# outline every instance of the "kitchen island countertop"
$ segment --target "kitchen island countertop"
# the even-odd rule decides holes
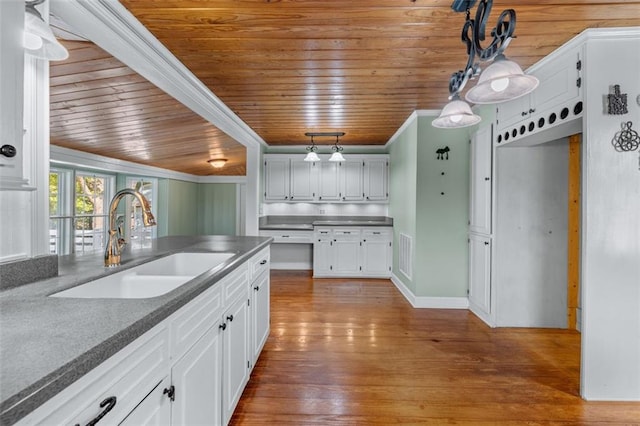
[[[27,284],[0,292],[0,425],[13,424],[120,350],[220,280],[270,243],[273,239],[261,237],[206,236],[168,237],[156,239],[150,249],[124,250],[122,257],[122,266],[109,269],[103,267],[102,253],[80,256],[62,256],[59,260],[59,275],[53,278]],[[222,252],[235,254],[220,267],[204,273],[165,295],[143,299],[97,299],[53,298],[47,296],[72,287],[176,252]]]

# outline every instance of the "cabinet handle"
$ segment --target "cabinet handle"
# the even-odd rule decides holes
[[[520,114],[523,116],[523,117],[528,115],[528,112],[524,111]]]
[[[489,245],[489,242],[486,242],[485,240],[484,245]]]
[[[287,235],[283,235],[280,237],[284,238],[288,238],[291,236]]]
[[[287,200],[288,198],[288,196],[285,196],[284,199]]]
[[[484,177],[486,178],[483,180],[488,181],[491,179],[489,177]]]
[[[378,232],[374,231],[373,234],[376,235],[380,235],[381,233],[382,232]]]
[[[346,197],[342,197],[342,200],[345,201],[346,199]]]
[[[362,241],[366,243],[366,239],[365,239]]]
[[[259,286],[255,286],[254,289],[255,291],[259,291],[260,287]]]
[[[529,113],[535,113],[536,109],[534,108],[530,109],[529,108]]]
[[[165,388],[163,391],[163,394],[166,394],[169,398],[171,401],[175,401],[175,388],[172,384],[169,388]]]
[[[232,322],[234,318],[233,315],[230,315],[225,318],[230,321],[231,322]]]
[[[219,328],[223,330],[224,331],[226,329],[227,325],[226,323],[221,323],[223,324],[219,325]]]
[[[267,260],[265,259],[261,261],[260,264],[261,265],[265,265],[267,262]]]
[[[99,422],[107,413],[113,409],[116,404],[117,399],[116,396],[111,396],[102,401],[99,406],[105,409],[101,413],[88,423],[87,422],[87,426],[93,426]],[[80,426],[78,423],[76,426]]]
[[[369,196],[367,196],[366,199],[369,200],[370,200]]]

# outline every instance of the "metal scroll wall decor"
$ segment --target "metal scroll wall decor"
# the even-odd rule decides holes
[[[440,148],[436,150],[436,155],[437,153],[436,159],[441,160],[448,160],[449,158],[450,147],[446,146],[444,148]]]

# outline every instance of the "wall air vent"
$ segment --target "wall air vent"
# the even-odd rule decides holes
[[[408,235],[400,233],[399,238],[399,268],[400,272],[404,274],[407,278],[412,279],[412,264],[413,252],[412,238]]]

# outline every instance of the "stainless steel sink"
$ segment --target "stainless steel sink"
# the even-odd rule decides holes
[[[177,288],[203,273],[221,266],[236,253],[177,253],[95,280],[77,286],[54,294],[49,297],[74,298],[147,298],[156,297],[167,293]]]

